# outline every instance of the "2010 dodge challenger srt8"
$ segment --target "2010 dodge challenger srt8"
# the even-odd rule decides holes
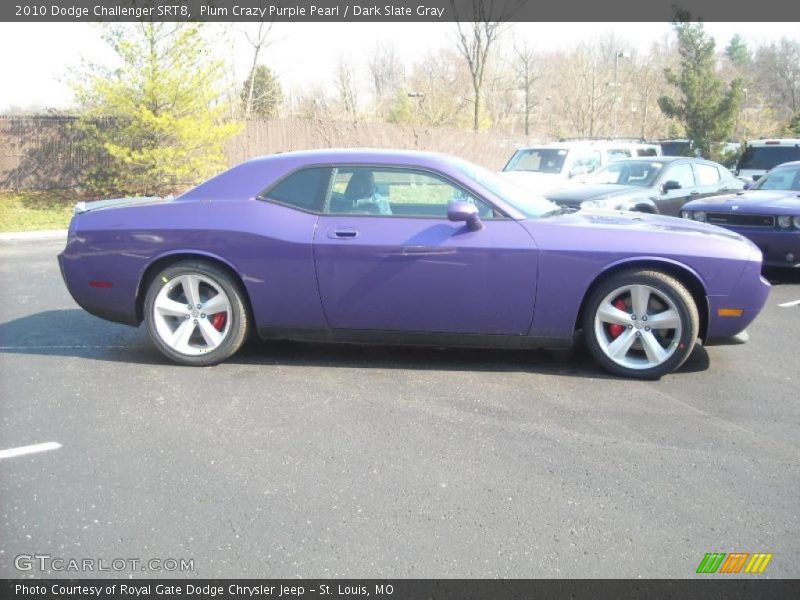
[[[186,365],[209,365],[225,360],[239,349],[251,329],[265,339],[487,347],[543,348],[569,345],[582,330],[592,354],[604,368],[626,377],[653,378],[677,369],[687,358],[698,339],[707,344],[730,342],[752,322],[766,301],[770,285],[760,276],[762,253],[742,236],[708,224],[640,213],[574,211],[530,195],[491,172],[460,159],[432,153],[366,150],[328,150],[280,154],[244,162],[173,199],[133,198],[79,204],[70,225],[67,244],[59,259],[65,283],[77,303],[96,316],[136,326],[143,321],[155,346],[170,359]]]

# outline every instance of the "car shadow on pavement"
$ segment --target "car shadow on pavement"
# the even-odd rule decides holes
[[[555,350],[523,350],[452,348],[293,342],[250,339],[240,351],[222,365],[309,366],[335,368],[360,368],[465,371],[518,372],[589,378],[614,378],[595,363],[581,339],[571,348]],[[0,354],[64,356],[104,361],[152,365],[176,366],[160,354],[150,342],[143,327],[134,328],[101,320],[79,309],[63,309],[40,312],[0,324]],[[699,344],[678,373],[688,373],[708,370],[710,363],[708,352]]]
[[[762,272],[762,274],[773,286],[782,285],[796,285],[800,284],[800,269],[794,268],[765,267]]]

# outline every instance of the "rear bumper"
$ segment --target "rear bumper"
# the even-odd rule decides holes
[[[105,273],[90,272],[92,261],[87,257],[81,257],[70,249],[74,242],[70,238],[64,251],[57,257],[63,280],[74,301],[87,312],[101,318],[137,327],[139,323],[135,302],[135,294],[136,282],[116,277],[110,278]],[[112,283],[111,287],[93,287],[90,283],[97,280],[108,281]]]

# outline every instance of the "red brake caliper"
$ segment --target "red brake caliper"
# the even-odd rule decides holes
[[[609,324],[609,331],[612,337],[612,338],[616,338],[623,333],[625,329],[625,325],[615,324]],[[627,311],[624,301],[620,297],[612,304],[617,308],[625,312]]]
[[[219,331],[221,331],[224,329],[226,321],[226,313],[218,313],[214,315],[211,319],[211,323],[213,327]]]

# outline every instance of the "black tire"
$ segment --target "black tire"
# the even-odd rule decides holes
[[[224,361],[237,352],[246,340],[250,326],[250,320],[244,293],[239,282],[225,270],[209,262],[200,260],[189,260],[176,263],[158,273],[149,284],[144,305],[144,319],[149,336],[160,352],[176,363],[192,366],[210,366]],[[196,275],[210,280],[224,291],[228,298],[230,309],[226,314],[227,323],[225,329],[224,339],[213,349],[198,355],[185,354],[177,351],[168,345],[161,337],[156,326],[154,305],[159,293],[169,282],[182,275]]]
[[[606,278],[593,290],[586,303],[582,325],[587,346],[593,356],[602,367],[615,374],[630,378],[641,379],[656,379],[677,369],[687,360],[694,348],[699,335],[699,315],[697,307],[690,293],[684,285],[674,277],[663,272],[643,269],[635,269],[616,273]],[[673,334],[674,350],[668,358],[656,366],[644,368],[631,368],[618,363],[609,356],[603,348],[595,327],[595,317],[602,302],[617,289],[632,285],[644,285],[654,289],[672,302],[679,317],[681,328],[680,335]]]

